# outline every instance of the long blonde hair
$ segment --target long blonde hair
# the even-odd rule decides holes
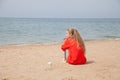
[[[72,39],[75,39],[73,40],[77,41],[77,47],[82,46],[84,50],[85,53],[85,45],[83,40],[80,34],[77,29],[72,28],[68,28],[67,30],[69,34],[70,34]]]

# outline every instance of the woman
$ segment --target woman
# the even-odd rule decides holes
[[[62,43],[61,49],[64,51],[68,49],[68,53],[67,62],[70,64],[76,65],[81,64],[85,64],[86,63],[85,50],[85,46],[83,41],[78,31],[78,30],[71,28],[70,28],[66,30],[66,40],[65,38],[63,45]]]

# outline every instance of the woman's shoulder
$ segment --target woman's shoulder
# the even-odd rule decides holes
[[[72,39],[68,38],[64,38],[64,41],[70,41]]]
[[[64,42],[69,44],[73,42],[74,41],[70,38],[66,38],[65,37]]]

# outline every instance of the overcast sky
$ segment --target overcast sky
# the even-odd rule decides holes
[[[0,0],[0,17],[21,17],[38,18],[120,18],[120,0]]]

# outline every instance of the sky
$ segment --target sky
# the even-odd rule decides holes
[[[10,17],[31,18],[120,18],[120,0],[0,0],[0,17]]]

